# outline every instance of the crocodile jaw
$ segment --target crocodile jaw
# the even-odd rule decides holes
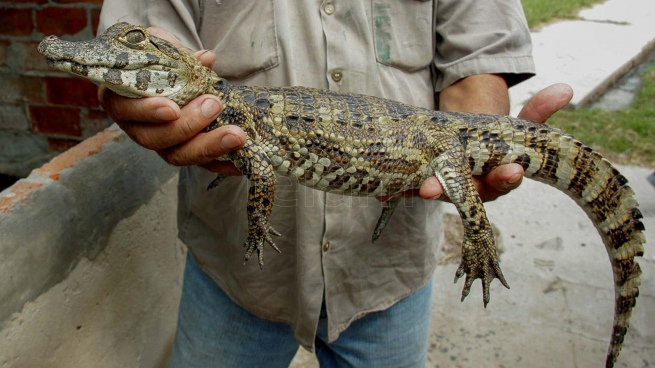
[[[98,84],[104,85],[120,95],[133,98],[159,96],[168,97],[182,106],[200,94],[205,93],[217,77],[212,71],[204,67],[189,53],[180,51],[168,42],[148,34],[142,27],[120,23],[111,27],[96,39],[84,42],[68,42],[53,36],[46,37],[38,46],[38,51],[46,57],[48,64],[58,70],[84,77]],[[126,42],[126,35],[130,32],[138,32],[143,35],[143,41],[136,45]]]

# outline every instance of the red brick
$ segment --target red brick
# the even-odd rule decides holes
[[[43,80],[39,77],[22,75],[22,76],[7,75],[0,74],[0,102],[30,102],[41,103],[44,101],[43,96]]]
[[[8,50],[12,42],[4,40],[0,40],[0,67],[6,67],[7,65],[7,58]]]
[[[48,144],[51,151],[59,152],[63,152],[75,146],[81,142],[80,140],[66,139],[52,138],[48,138]]]
[[[65,35],[63,34],[73,35],[82,31],[88,26],[87,11],[83,8],[68,8],[51,7],[36,11],[36,17],[37,31],[46,35]]]
[[[91,82],[80,78],[68,77],[45,77],[47,101],[52,104],[61,105],[83,106],[94,107],[98,106],[97,90],[97,86]]]
[[[29,106],[32,123],[32,127],[35,132],[47,134],[54,134],[68,136],[81,137],[80,109],[76,108],[71,108],[44,106]]]
[[[0,35],[25,36],[31,35],[34,27],[32,17],[32,9],[28,9],[10,8],[0,7]]]

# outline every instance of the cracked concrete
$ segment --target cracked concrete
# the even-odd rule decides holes
[[[617,111],[622,110],[630,106],[634,100],[637,92],[641,85],[643,72],[650,66],[655,65],[655,50],[651,50],[644,63],[637,66],[623,77],[609,90],[596,101],[591,104],[589,108],[596,108],[608,111]]]
[[[555,22],[532,33],[533,45],[533,52],[538,75],[512,88],[510,92],[512,104],[512,114],[516,115],[525,102],[537,91],[549,85],[561,82],[570,84],[576,92],[571,104],[574,108],[586,106],[596,100],[619,79],[643,61],[648,54],[655,46],[655,3],[651,0],[609,0],[591,8],[580,11],[578,20]]]

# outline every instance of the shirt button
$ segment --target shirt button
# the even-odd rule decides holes
[[[339,82],[342,80],[343,76],[343,74],[341,70],[339,69],[337,69],[333,71],[332,70],[331,77],[335,82]]]
[[[328,15],[332,15],[333,14],[335,10],[335,5],[329,2],[325,4],[323,8],[324,12]]]
[[[323,244],[323,251],[326,252],[329,250],[330,246],[330,242],[329,241]]]

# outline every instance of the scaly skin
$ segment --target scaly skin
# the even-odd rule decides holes
[[[504,116],[438,112],[374,97],[299,87],[272,88],[232,86],[199,63],[191,54],[147,33],[142,27],[119,22],[93,41],[71,43],[49,36],[39,46],[39,50],[55,68],[90,79],[128,97],[167,96],[182,106],[200,94],[211,93],[223,100],[225,109],[209,129],[231,124],[240,126],[248,136],[245,147],[219,159],[232,161],[250,180],[248,203],[249,232],[245,243],[247,260],[256,249],[262,267],[264,243],[278,250],[270,235],[280,236],[268,222],[273,205],[276,174],[286,175],[304,185],[328,192],[362,196],[391,195],[419,187],[427,177],[436,176],[458,211],[465,227],[462,261],[454,280],[466,275],[462,300],[467,296],[474,279],[482,279],[484,305],[489,302],[489,285],[495,277],[508,287],[499,266],[491,227],[480,199],[471,181],[471,175],[482,175],[501,164],[515,162],[523,166],[528,176],[558,188],[573,198],[588,214],[602,237],[612,265],[615,283],[615,311],[614,324],[606,365],[612,367],[619,353],[638,294],[640,269],[633,257],[643,255],[644,229],[637,203],[625,178],[606,160],[580,141],[546,125]],[[375,241],[391,217],[397,201],[393,200],[383,210],[373,235]],[[220,176],[210,184],[210,188],[220,185]]]

